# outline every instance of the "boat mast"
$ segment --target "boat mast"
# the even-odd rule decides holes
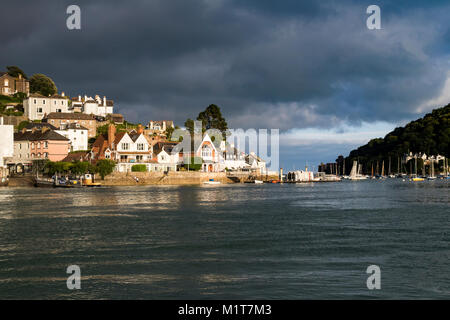
[[[391,158],[389,155],[389,162],[388,175],[391,175]]]

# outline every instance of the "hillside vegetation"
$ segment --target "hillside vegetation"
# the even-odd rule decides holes
[[[446,157],[450,157],[450,104],[442,108],[436,109],[422,118],[409,123],[404,127],[400,127],[395,129],[383,138],[373,139],[366,144],[350,152],[349,156],[345,159],[347,164],[357,159],[363,166],[364,172],[368,173],[371,169],[372,165],[381,164],[384,160],[386,165],[391,157],[392,167],[392,171],[397,171],[397,166],[398,158],[410,152],[415,153],[424,153],[428,155],[442,155]],[[346,171],[351,170],[348,167]]]

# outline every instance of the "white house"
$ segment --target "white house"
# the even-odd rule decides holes
[[[24,114],[27,117],[32,121],[37,120],[43,120],[44,116],[49,114],[52,112],[68,112],[69,100],[65,97],[63,92],[61,95],[55,94],[49,97],[44,96],[36,93],[33,93],[27,98],[23,100]]]
[[[199,157],[202,158],[202,171],[209,172],[218,172],[223,170],[223,158],[221,154],[220,148],[217,148],[213,142],[207,132],[203,137],[202,142],[196,147],[195,152],[195,157]]]
[[[74,112],[81,112],[87,114],[92,114],[98,116],[105,117],[114,113],[114,104],[113,100],[107,100],[105,95],[102,100],[98,94],[94,98],[86,96],[85,94],[83,98],[80,94],[77,98],[72,98],[72,102],[71,111]]]
[[[250,166],[250,169],[255,171],[260,174],[265,174],[266,172],[266,162],[259,157],[253,152],[250,152],[245,158],[246,163]]]
[[[152,162],[152,147],[148,140],[142,132],[133,130],[131,133],[124,132],[118,133],[115,138],[115,150],[111,150],[108,148],[105,152],[105,157],[114,160],[118,162],[117,169],[120,172],[124,172],[131,171],[132,166],[138,164],[146,164],[147,168]]]
[[[88,129],[84,127],[77,123],[68,123],[64,124],[60,124],[60,129],[54,130],[61,135],[69,139],[70,141],[70,145],[71,151],[83,151],[88,150]]]
[[[235,148],[233,144],[226,143],[225,141],[222,141],[221,146],[222,155],[223,159],[223,170],[227,169],[228,170],[236,170],[249,169],[250,165],[246,163],[245,158],[246,157],[245,153]]]
[[[14,126],[12,125],[4,125],[3,122],[3,117],[1,117],[0,120],[0,168],[5,168],[5,158],[13,157],[14,153]]]
[[[175,147],[178,143],[168,142],[157,142],[153,147],[153,156],[154,156],[153,160],[155,160],[158,165],[154,165],[153,167],[155,171],[176,171],[178,166],[181,162],[180,158],[180,154]]]

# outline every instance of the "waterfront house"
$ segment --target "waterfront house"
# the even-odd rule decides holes
[[[44,126],[40,129],[34,128],[30,130],[24,129],[14,134],[14,153],[12,159],[8,160],[8,165],[15,166],[14,172],[15,170],[17,173],[17,167],[30,167],[33,160],[40,160],[47,159],[51,161],[60,161],[66,157],[70,150],[70,140],[47,127]]]
[[[181,163],[180,154],[175,148],[178,143],[172,142],[163,141],[159,141],[153,145],[153,154],[154,158],[152,159],[159,165],[154,165],[155,171],[177,171],[177,166]]]
[[[202,165],[201,170],[205,172],[218,172],[223,170],[221,163],[223,164],[223,160],[219,146],[215,145],[207,133],[203,135],[203,139],[199,145],[195,146],[194,156],[202,158]]]
[[[67,113],[68,111],[69,100],[65,97],[63,92],[61,95],[55,94],[51,96],[47,97],[37,93],[31,93],[29,97],[23,100],[24,111],[24,115],[32,121],[37,120],[41,120],[47,115],[51,113]]]
[[[115,161],[117,163],[116,170],[120,172],[124,172],[131,171],[132,166],[138,164],[145,164],[150,172],[151,164],[156,163],[152,159],[152,146],[149,140],[143,133],[143,128],[139,126],[138,130],[133,130],[130,132],[117,132],[115,127],[112,123],[108,128],[108,133],[99,135],[93,145],[91,152],[91,159],[95,161],[99,160],[108,159]]]
[[[245,161],[246,157],[245,153],[240,151],[231,144],[229,144],[224,141],[221,143],[221,147],[223,162],[223,169],[232,170],[237,170],[250,169],[251,165]]]
[[[255,171],[259,174],[265,174],[266,172],[266,162],[255,154],[254,152],[250,152],[245,158],[246,163],[249,165],[251,170]]]
[[[82,126],[78,123],[64,123],[66,124],[61,124],[59,129],[55,130],[56,132],[69,139],[71,143],[70,149],[73,153],[73,151],[79,151],[88,150],[88,129]]]
[[[69,124],[77,124],[87,129],[88,129],[88,138],[96,137],[96,132],[97,124],[95,118],[91,115],[81,113],[59,112],[52,112],[44,117],[43,122],[49,123],[54,126],[58,128],[64,127]]]

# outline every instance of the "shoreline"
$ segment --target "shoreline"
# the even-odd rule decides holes
[[[177,171],[168,173],[160,172],[115,172],[107,176],[103,180],[97,175],[95,175],[95,181],[100,182],[102,186],[128,186],[165,185],[201,185],[211,179],[218,181],[222,184],[230,184],[243,183],[248,176],[241,181],[230,179],[225,172],[191,172]],[[18,176],[10,177],[9,181],[9,185],[4,187],[34,187],[32,176],[28,175],[23,176]],[[275,176],[259,176],[258,179],[265,180],[276,180],[279,178]]]

